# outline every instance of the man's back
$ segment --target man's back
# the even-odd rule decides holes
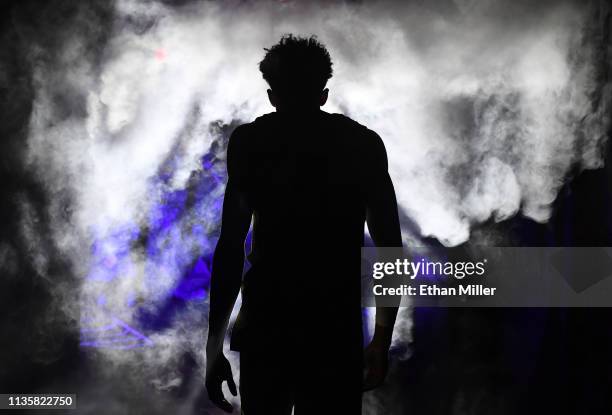
[[[321,329],[324,325],[342,337],[341,342],[357,342],[361,332],[359,254],[363,242],[367,200],[369,188],[375,185],[376,171],[387,172],[383,144],[375,133],[342,115],[317,111],[312,113],[290,116],[285,114],[271,113],[258,118],[255,122],[238,127],[230,140],[235,154],[234,165],[229,167],[232,178],[245,195],[254,215],[252,248],[248,258],[252,267],[243,280],[243,306],[237,331],[249,325],[260,342],[260,335],[273,325],[274,331],[286,340],[292,329],[300,333]],[[304,338],[298,338],[299,343],[304,345]]]

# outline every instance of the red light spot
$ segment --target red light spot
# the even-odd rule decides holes
[[[167,54],[164,48],[159,48],[155,50],[155,59],[159,61],[164,61],[167,55]]]

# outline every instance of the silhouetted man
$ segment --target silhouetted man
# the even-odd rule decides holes
[[[397,308],[378,308],[374,336],[364,355],[361,314],[360,249],[364,242],[365,220],[376,246],[402,246],[394,188],[387,172],[387,155],[382,141],[376,133],[342,115],[320,111],[327,99],[326,83],[332,74],[332,63],[327,50],[314,38],[301,38],[288,35],[268,50],[259,67],[269,85],[268,96],[276,110],[236,129],[230,137],[227,153],[228,181],[224,201],[221,232],[213,260],[211,284],[206,386],[211,400],[226,411],[233,411],[220,389],[225,380],[234,396],[236,391],[230,366],[222,351],[223,340],[234,303],[242,286],[242,306],[231,335],[231,349],[240,351],[240,383],[241,405],[244,414],[289,415],[294,407],[296,414],[361,414],[361,392],[381,384],[387,372],[387,356]],[[251,266],[243,278],[244,242],[252,220],[253,224],[252,248],[247,258]]]

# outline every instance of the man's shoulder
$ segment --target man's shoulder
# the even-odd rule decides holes
[[[346,132],[349,137],[353,140],[357,140],[365,146],[368,147],[374,146],[376,147],[382,145],[382,140],[376,132],[355,120],[343,114],[335,113],[330,113],[329,116],[337,125],[338,131],[342,133]]]
[[[232,133],[232,138],[236,141],[244,141],[247,137],[255,135],[261,130],[271,126],[276,120],[275,113],[271,113],[263,114],[251,122],[243,123],[235,127]]]
[[[259,116],[249,123],[245,123],[240,126],[246,131],[250,132],[254,132],[258,130],[269,128],[278,123],[278,116],[276,112],[271,112]]]

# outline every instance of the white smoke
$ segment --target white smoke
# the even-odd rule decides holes
[[[173,174],[172,186],[182,188],[213,139],[208,127],[213,122],[249,121],[272,109],[266,101],[265,86],[256,68],[264,47],[272,44],[284,33],[317,34],[330,50],[335,62],[329,111],[341,110],[379,132],[386,144],[400,204],[419,225],[423,236],[433,236],[452,246],[468,239],[470,224],[490,218],[505,219],[520,211],[536,221],[546,221],[550,214],[550,205],[572,161],[589,168],[601,166],[601,154],[592,151],[603,137],[604,122],[592,114],[589,96],[597,86],[591,78],[594,69],[588,45],[580,45],[585,13],[568,6],[552,7],[542,21],[519,24],[506,34],[479,14],[425,15],[432,28],[424,29],[424,23],[414,24],[426,12],[415,7],[395,16],[372,5],[311,7],[273,2],[227,10],[226,6],[204,3],[179,11],[151,2],[121,1],[117,3],[118,18],[151,19],[153,27],[142,34],[119,27],[108,47],[107,57],[99,73],[83,60],[76,40],[65,45],[62,56],[66,71],[60,74],[38,73],[40,85],[30,140],[32,162],[55,170],[49,179],[68,177],[77,196],[79,228],[84,231],[92,226],[105,228],[137,218],[147,204],[147,183],[174,147],[195,106],[199,109],[196,128],[180,143],[184,156]],[[65,121],[50,127],[43,122],[53,117],[45,86],[57,75],[77,91],[87,91],[86,122]],[[579,132],[588,132],[585,145],[575,148]],[[460,2],[460,7],[474,10],[473,2]],[[422,31],[427,35],[427,44],[417,43]]]

